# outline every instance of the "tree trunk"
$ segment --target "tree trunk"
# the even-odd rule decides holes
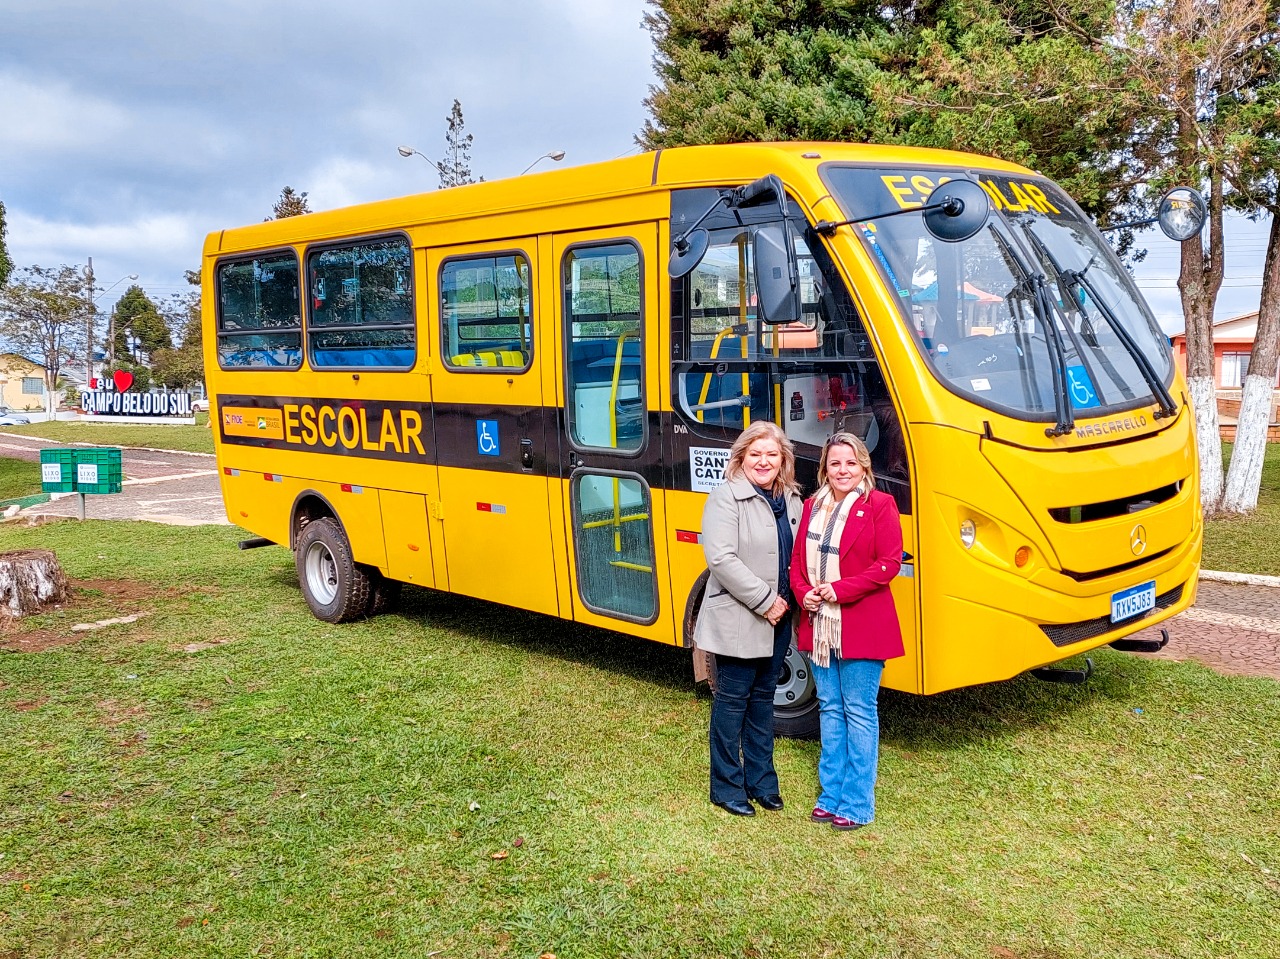
[[[1280,216],[1273,214],[1265,260],[1258,324],[1243,390],[1236,435],[1221,509],[1226,512],[1249,513],[1257,507],[1277,365],[1280,355]]]
[[[1184,312],[1187,341],[1187,377],[1196,423],[1202,510],[1209,515],[1218,512],[1223,492],[1222,452],[1217,408],[1212,325],[1213,312],[1222,278],[1222,223],[1223,211],[1221,174],[1212,167],[1209,172],[1210,185],[1208,210],[1210,235],[1207,255],[1200,237],[1194,237],[1181,244],[1180,274],[1178,284]]]
[[[23,550],[0,554],[0,610],[15,618],[37,612],[53,604],[64,602],[69,598],[68,580],[51,550]]]

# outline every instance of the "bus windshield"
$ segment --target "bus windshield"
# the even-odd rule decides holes
[[[1173,367],[1164,336],[1119,261],[1075,204],[1046,179],[983,172],[975,175],[992,200],[993,214],[984,229],[968,240],[948,244],[932,237],[920,216],[906,214],[851,226],[877,262],[900,303],[901,316],[936,376],[951,389],[984,405],[1030,421],[1057,418],[1060,428],[1077,415],[1095,416],[1149,404],[1156,398],[1165,406]],[[951,177],[937,170],[891,169],[828,165],[822,173],[850,219],[919,207],[935,186]]]

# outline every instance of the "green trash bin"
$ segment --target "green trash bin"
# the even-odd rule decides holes
[[[76,488],[76,476],[75,449],[41,449],[40,455],[42,482],[42,491],[51,493],[56,492],[74,492]]]
[[[122,492],[122,451],[118,448],[91,448],[75,450],[76,481],[75,488],[78,492],[89,494],[105,494]]]

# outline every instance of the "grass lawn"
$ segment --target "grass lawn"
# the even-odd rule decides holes
[[[208,414],[196,414],[196,425],[135,425],[110,422],[78,421],[55,421],[35,423],[25,426],[0,427],[0,431],[49,439],[59,443],[85,443],[110,446],[150,448],[209,453],[213,453],[213,437],[207,425]]]
[[[12,499],[16,499],[41,492],[41,468],[39,463],[0,457],[0,502]]]
[[[0,634],[0,743],[0,957],[340,956],[345,957],[699,957],[1259,957],[1273,955],[1280,932],[1280,695],[1275,681],[1220,677],[1203,668],[1098,651],[1094,678],[1081,688],[1019,680],[928,698],[885,693],[878,821],[847,835],[806,821],[816,787],[817,743],[780,741],[777,757],[787,811],[740,821],[706,802],[707,696],[692,690],[686,653],[461,598],[408,589],[404,613],[335,628],[311,619],[298,591],[289,553],[279,548],[237,552],[238,529],[92,521],[0,527],[0,548],[53,547],[79,587],[75,604]],[[150,614],[134,622],[74,635],[69,626],[134,612]]]
[[[1248,517],[1212,520],[1206,523],[1202,567],[1208,569],[1280,576],[1280,443],[1267,445],[1257,510]],[[1231,450],[1230,444],[1224,444],[1224,466],[1228,464]]]

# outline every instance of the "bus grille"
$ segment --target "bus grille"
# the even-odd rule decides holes
[[[1056,647],[1063,647],[1110,632],[1124,624],[1112,624],[1108,615],[1088,620],[1065,624],[1045,624],[1040,627]],[[1156,609],[1164,609],[1179,602],[1183,593],[1184,585],[1179,585],[1156,598]]]

